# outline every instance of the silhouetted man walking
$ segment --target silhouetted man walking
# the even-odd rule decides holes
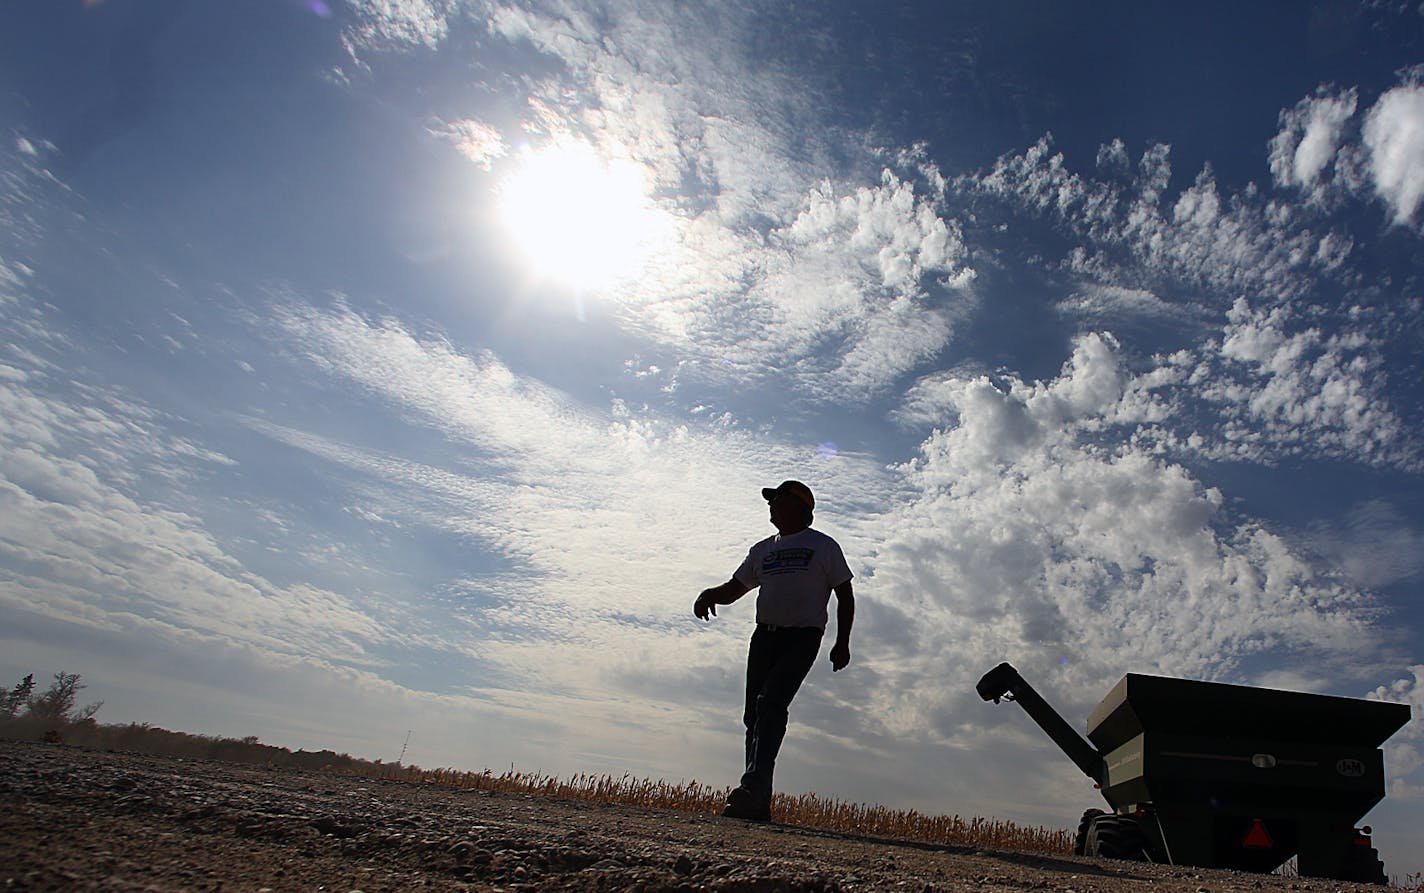
[[[833,590],[837,598],[837,636],[829,656],[835,672],[850,663],[849,639],[854,617],[852,575],[839,545],[829,536],[811,528],[815,498],[806,484],[789,479],[775,488],[762,489],[777,534],[754,545],[728,582],[703,591],[694,602],[694,616],[705,621],[716,614],[716,606],[732,603],[757,586],[756,628],[749,645],[744,720],[746,728],[746,768],[739,785],[730,794],[723,816],[769,822],[774,763],[787,727],[789,706],[815,660],[828,619],[828,599]]]

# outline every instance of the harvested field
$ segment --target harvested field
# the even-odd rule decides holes
[[[1150,890],[1168,893],[1266,893],[1349,889],[1342,883],[1092,860],[1003,848],[917,841],[865,832],[820,830],[791,824],[759,825],[671,809],[327,773],[95,751],[72,747],[0,740],[0,888],[27,891],[219,891],[223,893],[393,891],[760,891],[936,891],[1098,893]]]

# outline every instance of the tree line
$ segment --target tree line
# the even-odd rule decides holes
[[[100,724],[94,717],[104,703],[100,701],[79,707],[79,693],[87,687],[80,674],[59,672],[46,690],[36,695],[34,674],[29,674],[0,697],[0,737],[194,759],[209,759],[257,764],[281,768],[348,771],[363,774],[375,774],[373,770],[390,767],[378,760],[371,761],[328,750],[314,751],[296,750],[264,744],[255,736],[236,738],[204,735],[164,729],[146,723]]]

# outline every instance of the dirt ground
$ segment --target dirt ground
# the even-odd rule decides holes
[[[436,787],[233,764],[92,751],[73,747],[0,741],[0,891],[272,891],[571,891],[941,891],[1099,893],[1135,890],[1192,893],[1377,890],[1340,883],[918,843],[778,825],[758,825],[714,816]]]

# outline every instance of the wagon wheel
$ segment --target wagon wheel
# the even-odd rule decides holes
[[[1087,855],[1085,845],[1089,830],[1096,818],[1106,814],[1102,809],[1090,808],[1083,813],[1077,829],[1073,851],[1075,855]]]
[[[1084,855],[1120,859],[1145,860],[1146,838],[1139,824],[1130,817],[1106,814],[1095,817],[1090,824],[1084,842]]]

